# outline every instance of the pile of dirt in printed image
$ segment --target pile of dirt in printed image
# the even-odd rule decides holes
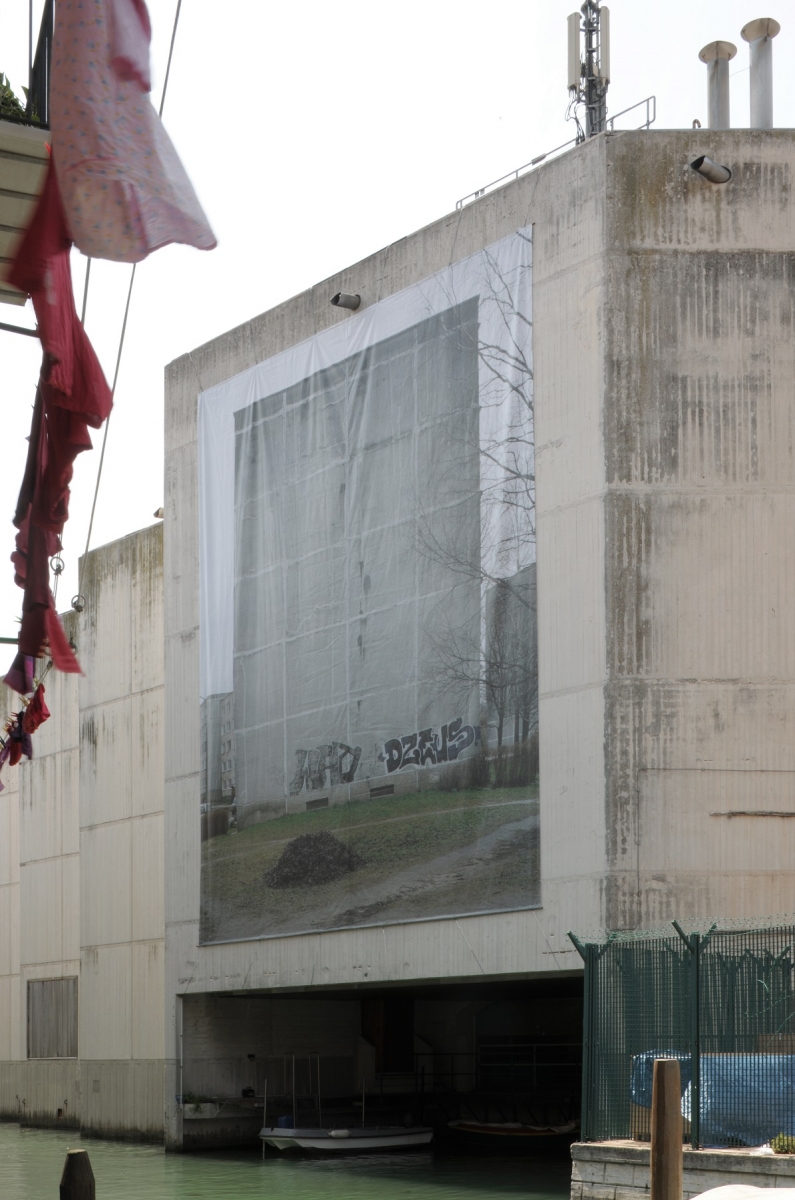
[[[288,843],[274,867],[265,874],[264,881],[269,888],[310,887],[331,883],[363,865],[363,860],[339,839],[325,831],[302,835]]]

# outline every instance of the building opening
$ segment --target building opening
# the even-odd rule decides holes
[[[183,1080],[184,1147],[256,1143],[263,1124],[288,1128],[355,1128],[363,1125],[433,1127],[435,1145],[454,1144],[464,1149],[565,1155],[579,1125],[582,1049],[582,977],[573,976],[508,982],[289,994],[208,994],[183,998]]]

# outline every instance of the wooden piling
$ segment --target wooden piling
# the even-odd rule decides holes
[[[96,1195],[95,1186],[95,1180],[88,1153],[85,1149],[74,1149],[67,1152],[66,1158],[60,1183],[60,1200],[95,1200]]]
[[[682,1200],[683,1178],[683,1135],[681,1109],[680,1065],[677,1059],[662,1059],[654,1060],[651,1125],[650,1170],[650,1200]]]

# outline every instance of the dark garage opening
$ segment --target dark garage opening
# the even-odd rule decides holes
[[[281,1117],[301,1127],[345,1127],[366,1124],[432,1124],[437,1145],[486,1146],[491,1126],[503,1153],[521,1144],[522,1153],[564,1152],[576,1135],[579,1120],[582,1052],[582,976],[573,976],[494,982],[288,993],[209,994],[187,997],[183,1001],[182,1099],[186,1147],[255,1143],[264,1117],[269,1126]]]

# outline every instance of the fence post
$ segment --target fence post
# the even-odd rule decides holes
[[[595,962],[594,947],[591,943],[583,945],[572,931],[567,934],[583,961],[584,970],[583,1019],[582,1071],[581,1094],[580,1139],[586,1142],[590,1136],[589,1121],[590,1114],[592,1021],[593,971]]]
[[[586,1141],[591,1135],[592,1073],[593,1039],[593,1022],[594,972],[596,960],[594,944],[586,944],[586,952],[584,978],[584,1011],[581,1119],[581,1140]]]
[[[690,978],[690,1027],[691,1061],[690,1109],[691,1132],[690,1142],[693,1149],[698,1149],[700,1140],[700,956],[702,941],[700,934],[687,935],[675,919],[672,923],[682,941],[690,952],[691,973]],[[705,941],[705,945],[714,929],[714,924]]]
[[[680,1065],[678,1059],[655,1059],[653,1066],[650,1161],[650,1200],[682,1200],[683,1166]]]
[[[59,1187],[60,1200],[95,1200],[95,1180],[88,1153],[85,1149],[68,1150]]]
[[[700,1143],[700,981],[701,965],[700,961],[701,937],[696,932],[693,936],[691,999],[692,1006],[691,1023],[691,1101],[690,1106],[691,1118],[691,1147],[696,1150]]]

